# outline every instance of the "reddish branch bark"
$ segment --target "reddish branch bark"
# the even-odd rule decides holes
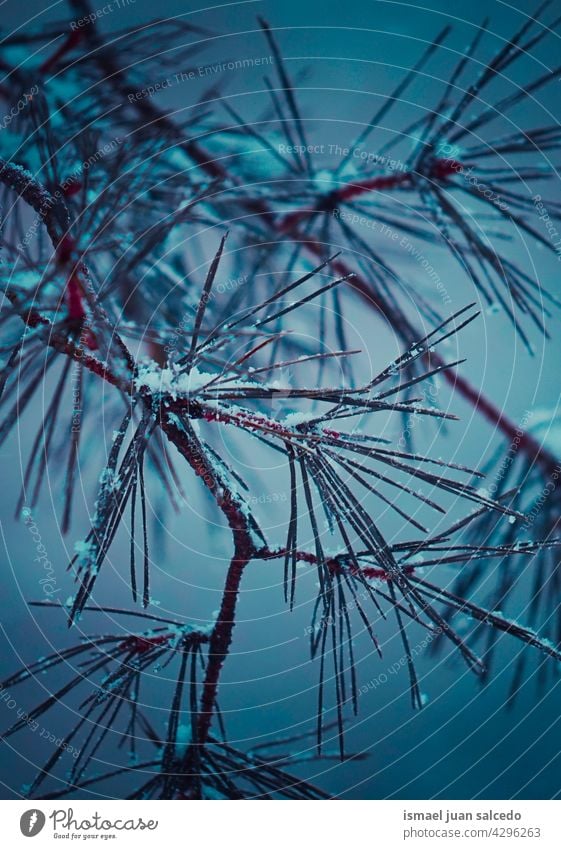
[[[286,553],[255,548],[248,519],[237,500],[232,497],[201,450],[195,435],[170,419],[168,413],[173,404],[160,403],[159,423],[161,428],[210,491],[227,520],[233,536],[234,551],[227,575],[219,613],[209,641],[208,664],[202,689],[197,743],[204,744],[209,736],[221,672],[231,646],[239,591],[245,567],[252,558],[267,559],[282,556]],[[53,201],[49,193],[25,172],[0,159],[0,179],[12,188],[40,214],[50,235],[58,263],[66,265],[74,262],[75,245],[69,235],[61,233],[53,212]],[[130,365],[130,380],[117,379],[107,364],[83,352],[79,346],[69,340],[64,331],[56,328],[36,310],[27,310],[19,313],[29,326],[43,325],[50,331],[46,343],[64,354],[80,361],[84,367],[126,392],[133,394],[134,365],[123,343],[117,339],[121,352],[125,351]],[[444,371],[445,375],[465,398],[507,437],[519,439],[519,449],[525,452],[548,471],[557,467],[557,461],[527,433],[520,438],[518,429],[497,409],[466,382],[454,374]],[[70,275],[65,294],[70,318],[84,319],[83,288],[77,271],[78,265],[74,265]],[[372,306],[380,310],[367,283],[358,277],[354,277],[351,284],[358,294]],[[389,580],[386,571],[372,567],[366,567],[360,570],[362,578]],[[301,239],[303,243],[314,256],[323,256],[324,248],[317,241]],[[349,275],[348,267],[339,259],[334,264],[334,271],[341,276]],[[296,559],[311,563],[316,561],[316,556],[299,551]],[[327,567],[335,571],[343,567],[333,557]],[[154,410],[154,399],[144,391],[144,402]],[[440,359],[431,353],[432,365],[440,364]],[[361,185],[361,190],[376,190],[371,186]],[[137,651],[144,651],[149,646],[139,645]],[[299,233],[294,233],[292,238],[299,238]],[[272,220],[267,212],[267,220]]]
[[[82,37],[83,33],[82,29],[76,29],[70,31],[59,48],[39,67],[40,72],[46,74],[54,69],[60,59],[78,45]]]
[[[505,437],[511,442],[515,443],[517,452],[525,454],[531,462],[538,465],[546,476],[551,476],[560,463],[555,456],[526,431],[520,437],[520,428],[502,411],[455,370],[447,368],[440,373],[461,397],[465,400]],[[367,282],[357,275],[347,282],[371,307],[381,310]],[[339,276],[347,276],[350,272],[349,267],[341,260],[333,262],[333,270]],[[323,246],[313,241],[306,241],[307,246],[317,258],[323,257],[325,252]],[[432,367],[441,367],[445,365],[444,360],[435,352],[426,355]]]
[[[207,742],[212,721],[221,671],[231,646],[239,592],[245,567],[252,558],[268,559],[283,556],[285,552],[255,548],[248,521],[238,502],[228,492],[222,497],[223,485],[197,444],[196,438],[161,414],[159,421],[161,428],[211,492],[227,520],[233,536],[234,552],[227,574],[219,614],[209,640],[208,663],[201,697],[198,734],[198,744]],[[71,263],[75,246],[59,230],[52,214],[54,201],[51,195],[25,172],[0,160],[0,180],[10,186],[42,216],[60,264]],[[158,125],[175,136],[180,147],[213,179],[232,179],[224,167],[195,143],[184,138],[179,127],[144,98],[133,105],[144,120]],[[44,73],[53,70],[61,57],[75,47],[84,33],[103,70],[124,98],[128,92],[127,77],[102,48],[102,43],[93,25],[69,34],[61,46],[39,69]],[[247,199],[245,206],[263,219],[275,234],[281,232],[302,243],[311,255],[323,258],[325,247],[298,232],[298,225],[311,213],[297,210],[280,221],[263,201]],[[521,432],[508,418],[465,380],[450,370],[444,370],[444,376],[465,399],[508,439],[513,440]],[[347,202],[367,193],[412,187],[411,173],[385,175],[351,183],[331,193],[329,203]],[[53,328],[46,342],[65,355],[78,359],[88,369],[110,383],[133,393],[133,372],[127,387],[114,375],[109,367],[93,356],[84,356],[80,347],[69,341],[62,332]],[[79,273],[74,268],[68,279],[65,296],[70,320],[84,321],[85,317],[83,288]],[[549,474],[558,466],[556,459],[526,432],[519,440],[517,448]],[[382,311],[366,281],[355,275],[349,285],[376,311]],[[434,164],[430,178],[444,181],[456,170],[457,162],[442,159]],[[28,310],[21,316],[29,326],[50,325],[37,311]],[[386,571],[368,567],[361,571],[362,577],[387,579]],[[352,271],[340,260],[334,263],[334,272],[346,277]],[[305,562],[315,562],[315,555],[299,551],[296,558]],[[150,645],[140,642],[135,649],[140,652],[147,650]],[[432,366],[442,364],[440,358],[431,353]],[[342,568],[333,558],[327,566],[335,570]],[[153,400],[144,393],[145,403],[152,404]],[[84,4],[76,0],[73,5],[78,8]]]
[[[185,139],[182,131],[170,118],[147,99],[134,102],[134,107],[141,118],[149,124],[156,124],[175,138],[179,147],[213,179],[225,180],[230,183],[234,180],[225,167],[193,140]],[[444,370],[444,377],[465,400],[492,425],[496,427],[509,440],[518,439],[519,430],[509,417],[453,370]],[[96,58],[102,72],[125,101],[129,90],[126,74],[106,51],[102,50],[103,42],[94,23],[84,28],[84,36]],[[405,173],[373,178],[369,181],[351,183],[334,193],[335,202],[353,198],[362,193],[408,186],[410,175]],[[531,463],[536,462],[546,475],[550,475],[558,465],[557,459],[526,432],[517,444],[517,450],[526,456]],[[245,201],[248,210],[263,217],[276,238],[283,230],[283,223],[261,199]],[[442,159],[434,160],[429,176],[436,181],[445,180],[462,166],[455,159]],[[286,231],[293,239],[303,242],[314,256],[324,256],[324,246],[301,234],[291,225]],[[349,283],[374,309],[380,310],[369,285],[359,277],[354,277]],[[83,0],[71,0],[72,6],[78,11],[88,10],[90,6]],[[352,271],[344,262],[339,262],[335,270],[343,277]],[[437,364],[441,362],[434,354],[431,361]],[[298,211],[291,216],[303,214]]]
[[[517,450],[539,466],[546,476],[550,476],[559,465],[558,460],[531,435],[526,431],[520,439],[520,430],[508,416],[453,369],[447,369],[442,372],[444,378],[454,389],[465,400],[493,426],[511,442],[516,440]],[[295,212],[276,225],[274,213],[260,200],[261,209],[256,211],[276,233],[280,230],[290,235],[293,240],[300,241],[315,258],[323,259],[325,255],[325,246],[298,231],[294,226],[302,219],[309,216],[309,212]],[[390,189],[409,185],[411,175],[405,173],[388,177],[376,177],[371,180],[351,184],[333,193],[335,197],[335,202],[349,199],[363,193]],[[368,305],[383,314],[383,309],[376,299],[370,285],[355,273],[346,284],[355,290]],[[459,164],[454,160],[440,160],[435,163],[430,174],[432,179],[444,180],[457,170]],[[184,148],[204,168],[209,159],[192,141]],[[343,260],[337,260],[332,267],[337,276],[346,277],[354,272]],[[445,363],[437,354],[430,354],[430,360],[433,366],[441,366]],[[229,179],[228,173],[219,163],[213,162],[213,171],[218,165],[221,170],[220,176]],[[411,341],[421,335],[411,329]]]
[[[244,569],[251,559],[276,559],[286,556],[287,549],[272,550],[267,548],[256,549],[250,540],[248,548],[247,540],[243,534],[235,544],[235,553],[229,568],[217,621],[210,638],[208,655],[209,659],[203,687],[199,719],[198,738],[199,745],[207,741],[214,709],[221,671],[230,649],[235,621],[236,608]],[[373,567],[364,567],[360,569],[352,565],[348,568],[350,573],[359,574],[363,579],[391,581],[391,576],[384,570]],[[296,560],[317,565],[317,555],[308,552],[296,551]],[[343,568],[337,558],[330,558],[325,565],[334,574],[342,572]],[[411,574],[415,571],[413,566],[403,569],[405,574]]]
[[[235,552],[228,571],[218,617],[210,638],[207,669],[203,686],[200,707],[198,734],[198,743],[204,745],[207,741],[214,712],[219,680],[223,665],[228,655],[232,640],[238,596],[244,569],[254,553],[253,546],[247,551],[244,539],[237,540],[234,533],[235,547]]]
[[[228,572],[220,611],[210,640],[208,665],[202,693],[199,741],[204,743],[207,739],[214,708],[220,673],[231,644],[237,598],[244,567],[255,554],[248,517],[241,508],[241,503],[228,491],[224,481],[218,479],[215,471],[200,446],[194,432],[171,420],[168,411],[173,408],[173,400],[164,398],[159,403],[160,411],[157,419],[161,428],[212,494],[228,522],[233,534],[234,552]],[[57,261],[62,264],[72,263],[75,245],[70,236],[61,232],[53,214],[52,196],[26,172],[0,159],[0,180],[12,188],[41,215],[52,241]],[[57,329],[35,309],[19,311],[23,321],[30,327],[43,326],[50,331],[45,342],[61,353],[80,361],[86,368],[129,394],[133,393],[135,372],[124,343],[115,336],[120,350],[126,352],[130,369],[129,380],[118,379],[107,365],[92,356],[85,356],[79,346],[68,340],[64,331]],[[143,402],[153,410],[156,406],[150,393],[142,392]],[[80,315],[83,307],[79,289],[67,295],[67,299],[79,299]],[[15,306],[15,299],[10,297]]]

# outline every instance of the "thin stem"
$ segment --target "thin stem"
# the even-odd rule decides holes
[[[198,734],[198,742],[203,745],[207,742],[212,718],[214,712],[219,680],[223,665],[228,655],[232,640],[238,596],[244,569],[250,558],[250,553],[247,549],[245,539],[239,538],[227,575],[218,617],[210,639],[206,674],[202,689]]]

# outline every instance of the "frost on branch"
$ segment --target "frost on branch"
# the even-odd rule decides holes
[[[449,43],[449,27],[440,32],[385,98],[337,162],[312,158],[298,93],[270,24],[259,21],[273,64],[264,119],[246,123],[233,98],[217,101],[215,88],[181,114],[167,115],[152,96],[137,96],[158,75],[195,60],[204,40],[194,26],[170,19],[108,37],[94,20],[74,33],[64,21],[30,36],[15,33],[4,40],[5,99],[34,92],[0,139],[0,178],[6,215],[2,228],[3,343],[0,354],[0,444],[13,434],[50,386],[23,468],[18,509],[38,505],[44,485],[60,486],[61,531],[71,535],[81,469],[94,470],[95,493],[84,487],[90,523],[83,540],[72,539],[67,602],[47,610],[75,627],[96,611],[146,626],[93,634],[13,675],[2,686],[13,688],[41,674],[63,674],[65,681],[5,733],[18,733],[66,699],[79,716],[26,791],[29,795],[66,796],[128,780],[131,798],[323,798],[322,790],[285,772],[284,766],[333,755],[323,739],[332,730],[337,756],[346,760],[345,725],[358,709],[357,635],[364,634],[381,657],[380,624],[389,618],[401,643],[413,708],[425,705],[411,640],[418,632],[434,646],[445,644],[477,675],[487,676],[498,640],[510,638],[557,670],[561,634],[558,613],[558,448],[535,419],[518,428],[466,378],[458,350],[478,319],[474,305],[452,310],[448,287],[465,278],[465,305],[478,298],[486,310],[505,315],[528,350],[557,318],[558,299],[511,257],[514,236],[521,233],[551,252],[555,247],[540,225],[561,219],[558,202],[526,192],[554,176],[531,159],[536,150],[558,155],[561,137],[554,125],[502,132],[493,124],[557,79],[559,68],[533,76],[512,94],[494,90],[506,71],[547,37],[548,27],[530,19],[483,62],[486,24],[478,28],[429,110],[425,103],[410,126],[390,126],[401,97],[409,97]],[[310,732],[244,753],[229,745],[220,706],[220,682],[236,636],[239,594],[248,569],[279,575],[290,629],[301,586],[311,571],[317,584],[308,636],[318,678],[317,721]],[[149,520],[148,492],[159,497],[161,523],[202,490],[229,540],[220,605],[212,622],[190,624],[153,615],[153,559],[164,557]],[[496,487],[492,461],[483,473],[439,454],[443,424],[453,429],[460,398],[513,445]],[[344,316],[357,302],[374,329],[389,326],[403,353],[359,379],[364,356],[349,343]],[[226,450],[229,440],[250,458],[264,452],[284,474],[285,514],[275,503],[275,528],[269,531],[260,499],[265,474]],[[130,558],[115,564],[130,594],[130,609],[100,607],[97,594],[111,586],[105,564],[120,531],[129,531]],[[424,454],[410,434],[396,445],[388,421],[432,426],[438,450]],[[533,588],[527,619],[512,615],[510,606],[521,571],[531,573]],[[149,711],[142,700],[147,678],[169,670],[159,706]],[[426,254],[434,247],[457,261],[457,280],[442,280]],[[114,731],[124,760],[110,773],[95,765],[110,747]],[[426,387],[443,383],[455,389],[449,408],[427,399]],[[486,579],[490,563],[500,577],[496,589],[480,598]],[[299,332],[313,315],[317,346]],[[397,239],[405,262],[397,264],[387,246]],[[155,55],[148,49],[154,32],[166,49]],[[218,243],[204,276],[200,261]],[[367,143],[377,154],[354,156]],[[71,8],[92,11],[82,0]]]

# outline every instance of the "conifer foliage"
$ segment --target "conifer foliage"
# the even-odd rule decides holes
[[[377,154],[365,163],[347,154],[329,171],[312,156],[314,124],[304,118],[298,80],[291,77],[273,22],[258,21],[271,62],[262,87],[269,101],[262,115],[247,115],[214,84],[189,110],[167,111],[149,89],[164,74],[203,60],[208,33],[178,17],[106,34],[86,0],[70,0],[69,22],[3,34],[1,97],[9,121],[0,132],[0,182],[2,271],[0,441],[3,445],[21,427],[33,429],[13,507],[24,522],[49,486],[58,490],[60,532],[72,541],[65,603],[30,599],[30,608],[54,633],[64,618],[76,640],[12,674],[1,686],[9,693],[41,677],[45,697],[3,731],[5,741],[67,704],[74,706],[68,727],[26,788],[32,798],[128,793],[132,799],[267,798],[322,799],[328,794],[296,774],[303,749],[309,759],[359,757],[345,746],[345,729],[359,709],[356,636],[367,636],[377,657],[383,654],[376,631],[381,620],[390,622],[401,642],[413,710],[424,707],[411,635],[423,633],[438,647],[448,646],[477,677],[487,677],[499,638],[524,646],[512,692],[534,656],[555,670],[561,658],[557,524],[559,466],[554,447],[529,428],[521,429],[465,378],[462,345],[481,331],[481,310],[499,307],[528,351],[559,322],[559,297],[512,257],[508,239],[520,231],[551,252],[557,249],[542,221],[560,222],[561,204],[547,194],[557,172],[535,164],[543,153],[554,164],[561,144],[558,125],[496,130],[496,124],[559,77],[561,67],[535,75],[513,93],[496,88],[497,80],[545,40],[558,24],[545,2],[490,58],[484,21],[441,85],[440,95],[408,126],[398,126],[399,103],[446,49],[451,29],[442,30],[374,108],[348,149],[369,145]],[[316,726],[248,752],[231,745],[220,707],[221,683],[236,636],[239,601],[246,573],[257,568],[278,576],[289,629],[303,579],[311,572],[317,581],[308,644],[317,677]],[[158,503],[161,523],[203,489],[213,506],[210,519],[229,530],[220,607],[204,626],[166,615],[154,604],[152,564],[166,555],[150,517],[150,502]],[[466,407],[504,436],[505,444],[481,471],[439,450],[440,435],[452,432]],[[422,291],[414,272],[430,250],[447,252],[466,296],[460,305]],[[390,327],[401,350],[384,365],[349,341],[347,315],[359,306],[371,327]],[[282,524],[265,521],[255,506],[268,474],[236,460],[253,451],[274,460],[286,494]],[[128,588],[129,605],[110,607],[96,599],[112,577],[106,560],[123,532],[129,536],[129,562],[120,570]],[[74,530],[84,468],[94,469],[98,488],[90,497],[89,529],[81,541]],[[169,691],[161,690],[166,733],[143,701],[144,688],[155,670],[165,670]],[[532,573],[527,621],[518,622],[505,612],[523,573]],[[387,248],[387,232],[397,232],[414,264],[403,268]],[[451,403],[436,403],[428,388],[449,385]],[[478,590],[490,567],[499,578],[486,598]],[[549,488],[537,521],[526,520],[544,487]],[[435,435],[430,453],[416,447],[421,432]],[[478,208],[479,224],[466,211],[466,200]],[[394,422],[405,426],[404,439],[395,440]]]

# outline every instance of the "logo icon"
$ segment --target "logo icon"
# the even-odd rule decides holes
[[[22,814],[20,821],[20,829],[23,835],[27,837],[33,837],[39,834],[45,825],[46,819],[45,815],[42,811],[35,809],[31,809]]]

